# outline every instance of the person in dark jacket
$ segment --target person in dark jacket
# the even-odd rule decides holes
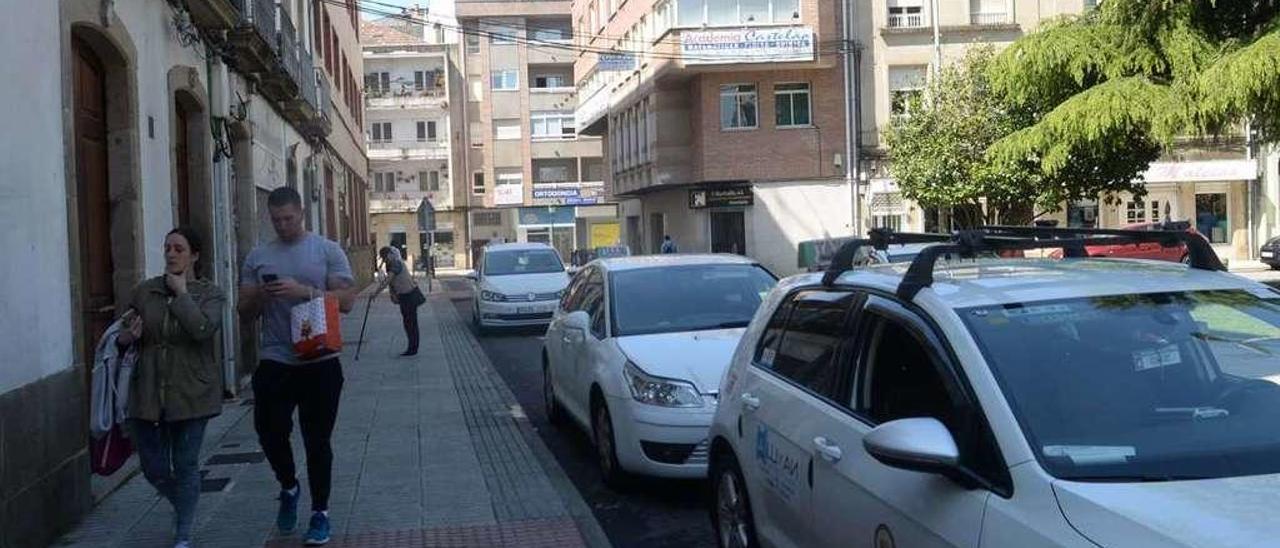
[[[207,421],[221,412],[223,389],[221,369],[215,356],[216,334],[220,329],[225,297],[217,286],[196,276],[196,266],[202,247],[201,237],[190,228],[176,228],[167,235],[164,244],[165,270],[163,275],[143,281],[133,291],[129,311],[131,318],[116,342],[123,347],[136,343],[140,346],[139,358],[132,374],[127,412],[128,424],[145,477],[173,505],[175,547],[189,547],[200,488],[199,455]]]
[[[390,299],[399,306],[408,343],[406,349],[400,356],[414,356],[418,353],[420,337],[417,308],[422,304],[422,296],[410,272],[396,248],[387,246],[381,249],[379,253],[384,263],[388,277],[384,283],[390,287]]]

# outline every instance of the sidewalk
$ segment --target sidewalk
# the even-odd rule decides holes
[[[383,293],[373,303],[360,362],[352,359],[368,296],[367,292],[344,320],[344,336],[350,343],[342,356],[346,382],[333,443],[335,458],[331,515],[334,529],[332,546],[433,547],[437,546],[604,547],[609,543],[582,499],[529,425],[520,407],[444,294],[434,293],[420,310],[422,341],[417,359],[396,356],[406,344],[398,312]],[[304,511],[298,533],[279,539],[273,528],[278,487],[259,448],[252,424],[251,399],[230,407],[210,424],[202,457],[204,479],[194,542],[197,547],[299,546],[307,517]],[[56,543],[60,546],[170,547],[172,511],[139,474],[97,506],[76,529]],[[300,473],[305,473],[304,454],[295,427],[294,450]],[[305,493],[300,508],[310,505]]]

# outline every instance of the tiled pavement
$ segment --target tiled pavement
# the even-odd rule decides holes
[[[374,301],[361,359],[353,361],[354,345],[348,345],[343,358],[346,382],[333,443],[335,458],[332,502],[333,546],[441,547],[502,546],[539,547],[608,546],[592,514],[528,424],[517,402],[443,293],[437,293],[420,311],[422,346],[417,359],[397,357],[405,342],[398,313],[383,294]],[[203,547],[298,546],[301,532],[279,539],[273,532],[277,486],[255,440],[250,401],[229,407],[210,426],[202,458],[205,486],[198,513],[195,545]],[[57,543],[62,546],[162,547],[170,542],[171,509],[139,475],[101,502],[81,524]],[[354,340],[368,295],[344,321],[344,335]],[[300,472],[305,472],[300,437],[293,436]],[[304,511],[299,529],[306,528]]]

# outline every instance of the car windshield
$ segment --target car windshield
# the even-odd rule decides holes
[[[1280,294],[1267,289],[1125,295],[965,309],[959,312],[976,339],[1040,462],[1056,478],[1084,481],[1154,481],[1280,473],[1280,430],[1275,426],[1280,407]]]
[[[521,249],[517,250],[490,251],[486,254],[484,265],[484,275],[489,276],[561,272],[565,270],[558,254],[553,249]]]
[[[648,268],[621,271],[611,275],[612,307],[616,336],[621,336],[727,328],[746,327],[764,297],[777,282],[772,275],[757,265],[736,265],[698,265]]]

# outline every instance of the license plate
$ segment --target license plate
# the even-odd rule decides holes
[[[517,313],[522,314],[542,313],[547,311],[546,307],[517,307]]]
[[[1261,253],[1260,251],[1260,256],[1264,258],[1271,258],[1274,256],[1273,252],[1269,251],[1262,251]]]

